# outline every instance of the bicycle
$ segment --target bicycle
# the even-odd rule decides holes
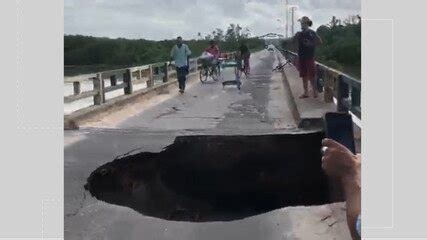
[[[217,81],[219,80],[220,72],[220,64],[219,62],[214,64],[208,63],[204,62],[206,63],[202,63],[202,68],[200,71],[200,81],[203,83],[207,82],[209,78],[216,82]]]
[[[283,70],[285,66],[290,65],[292,64],[292,60],[291,59],[287,59],[286,62],[279,65],[275,67],[272,71],[274,72],[278,72]]]
[[[246,79],[248,79],[250,74],[249,66],[244,63],[246,62],[242,59],[237,58],[236,60],[235,60],[237,64],[235,68],[235,75],[240,77],[240,78],[244,75]]]

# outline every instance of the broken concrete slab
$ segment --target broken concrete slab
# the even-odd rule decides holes
[[[167,221],[161,219],[143,216],[129,208],[112,205],[100,201],[94,202],[75,216],[73,222],[65,226],[65,239],[69,240],[80,239],[107,239],[116,240],[127,239],[131,240],[136,239],[153,240],[157,239],[168,240],[244,240],[257,240],[261,239],[272,240],[352,240],[346,223],[345,203],[336,203],[322,206],[300,207],[290,207],[273,211],[241,220],[229,222],[220,222],[202,223]],[[80,229],[75,232],[71,229]]]

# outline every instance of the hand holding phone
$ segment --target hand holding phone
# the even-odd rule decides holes
[[[343,145],[347,148],[355,155],[355,147],[353,129],[353,123],[351,115],[347,113],[330,112],[326,113],[324,117],[325,131],[326,138],[332,139]]]

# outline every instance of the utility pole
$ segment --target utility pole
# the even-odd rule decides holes
[[[284,21],[286,21],[285,26],[286,38],[290,37],[289,36],[288,32],[289,30],[289,13],[288,4],[288,0],[284,0],[285,2],[285,16],[286,20]]]
[[[297,6],[291,6],[289,7],[291,11],[292,28],[291,26],[292,33],[292,37],[294,36],[294,32],[295,28],[294,29],[295,21],[294,23],[295,17],[295,11],[297,8]]]

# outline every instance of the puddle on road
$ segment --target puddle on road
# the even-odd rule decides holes
[[[209,221],[229,221],[247,217],[284,207],[302,205],[316,205],[328,203],[328,188],[326,178],[321,170],[320,148],[322,133],[246,136],[178,136],[172,144],[159,153],[144,152],[121,157],[96,169],[89,177],[85,188],[97,199],[113,204],[129,207],[145,215],[169,220],[202,222]]]

